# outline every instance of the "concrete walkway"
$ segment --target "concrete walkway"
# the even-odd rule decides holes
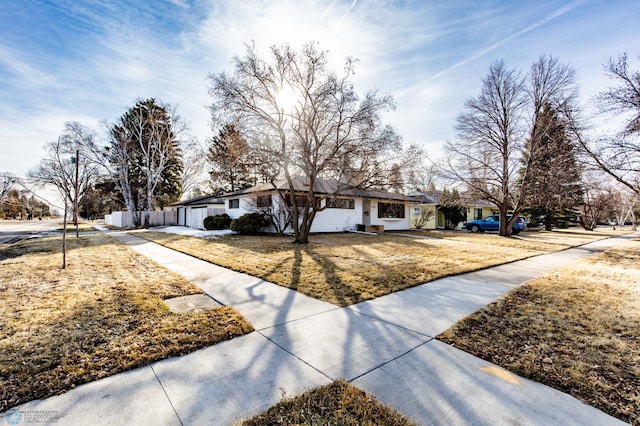
[[[148,366],[81,386],[62,395],[18,406],[21,413],[52,412],[60,424],[198,425],[202,424],[227,425],[265,410],[285,396],[293,396],[311,388],[343,377],[420,424],[511,424],[528,425],[551,424],[625,424],[570,396],[543,385],[514,375],[499,367],[438,341],[433,338],[467,315],[486,305],[523,282],[610,247],[625,243],[631,235],[591,243],[584,246],[436,281],[345,308],[319,301],[248,275],[231,271],[174,251],[129,234],[114,232],[113,236],[135,250],[198,285],[219,302],[234,306],[254,325],[256,332],[180,357],[159,361]]]

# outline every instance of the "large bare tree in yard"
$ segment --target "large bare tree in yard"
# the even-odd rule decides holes
[[[292,226],[296,243],[307,243],[310,229],[317,212],[323,208],[314,190],[317,179],[332,179],[343,184],[336,185],[334,193],[322,197],[333,197],[346,188],[362,188],[381,183],[391,175],[390,171],[402,151],[400,138],[391,127],[381,124],[381,113],[395,108],[391,96],[379,96],[374,90],[359,98],[352,83],[355,61],[348,58],[341,76],[328,69],[327,53],[311,42],[297,51],[288,46],[272,47],[268,58],[259,58],[254,47],[248,46],[245,56],[235,58],[234,74],[223,73],[210,75],[211,85],[210,93],[214,99],[211,109],[215,124],[233,123],[244,137],[257,161],[272,166],[288,183],[289,191],[278,191],[292,210]],[[293,185],[297,177],[303,177],[305,191]]]
[[[500,214],[500,235],[507,236],[511,234],[513,224],[522,210],[526,207],[528,184],[535,171],[534,162],[544,150],[549,140],[549,128],[554,122],[541,119],[545,106],[552,107],[561,114],[575,114],[576,81],[575,72],[569,67],[562,64],[554,57],[543,56],[531,66],[529,74],[524,76],[516,70],[508,68],[502,60],[492,64],[487,75],[483,80],[480,95],[465,102],[465,110],[457,119],[457,139],[446,143],[447,162],[443,167],[444,174],[453,181],[461,182],[469,191],[471,196],[491,202],[497,206]],[[512,214],[511,220],[506,220],[510,210]]]
[[[133,202],[134,190],[132,184],[138,186],[136,193],[141,200],[144,207],[144,220],[140,224],[149,225],[150,213],[154,206],[154,198],[163,184],[176,186],[174,192],[179,194],[180,188],[179,183],[182,165],[178,143],[176,136],[176,116],[170,112],[169,106],[163,105],[150,98],[149,100],[139,101],[123,115],[110,131],[112,151],[115,155],[114,166],[119,167],[126,167],[129,175],[128,189],[133,192],[125,196],[125,201]],[[123,160],[129,164],[123,166]]]
[[[122,115],[118,121],[109,128],[109,140],[106,146],[92,144],[93,160],[101,164],[119,191],[130,214],[133,226],[148,225],[151,211],[159,201],[168,202],[176,201],[180,197],[182,190],[183,167],[178,135],[183,128],[180,120],[170,106],[162,104],[153,99],[139,101]],[[144,210],[144,218],[137,213]]]

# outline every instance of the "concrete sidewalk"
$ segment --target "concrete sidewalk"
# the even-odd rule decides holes
[[[255,325],[256,332],[184,356],[157,362],[152,365],[81,386],[60,396],[19,406],[20,412],[53,411],[59,416],[58,424],[214,424],[227,425],[265,410],[285,396],[294,396],[309,388],[343,377],[421,424],[625,424],[565,394],[514,375],[494,365],[438,341],[433,338],[459,320],[525,281],[612,246],[624,243],[630,236],[599,241],[581,247],[436,281],[345,308],[340,308],[250,276],[228,270],[160,246],[129,234],[114,232],[113,236],[142,254],[193,282],[221,303],[233,306]]]

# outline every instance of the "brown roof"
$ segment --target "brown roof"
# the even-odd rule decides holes
[[[365,189],[355,188],[349,185],[333,179],[316,179],[314,183],[314,193],[319,194],[349,196],[380,199],[411,201],[412,197],[377,189]],[[259,192],[272,191],[277,189],[286,191],[290,189],[289,184],[286,179],[281,179],[273,182],[259,185],[230,193],[220,195],[221,198],[228,198],[236,196]],[[295,177],[291,180],[295,191],[300,192],[308,191],[309,185],[304,177]]]

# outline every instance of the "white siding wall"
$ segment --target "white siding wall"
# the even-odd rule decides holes
[[[315,218],[312,227],[311,232],[341,232],[345,230],[355,230],[357,225],[363,223],[363,198],[355,198],[355,209],[326,209],[318,213]],[[405,218],[399,219],[386,219],[378,218],[377,200],[371,200],[371,214],[370,212],[371,225],[383,225],[385,230],[406,230],[410,229],[410,207],[408,202],[389,201],[387,202],[401,203],[405,203]],[[229,199],[225,199],[225,211],[233,220],[245,214],[253,211],[252,207],[250,203],[251,198],[250,194],[237,197],[240,199],[239,208],[229,209]],[[274,232],[274,229],[268,227],[267,232]]]
[[[354,209],[348,209],[328,208],[322,211],[317,214],[312,225],[311,232],[341,232],[347,230],[356,230],[356,225],[362,223],[363,205],[361,198],[355,198]]]
[[[225,204],[224,208],[226,213],[233,219],[236,219],[240,217],[245,214],[253,212],[253,209],[250,203],[252,195],[242,195],[244,196],[235,197],[232,199],[238,198],[240,199],[239,208],[229,209],[229,203],[230,199],[225,199]]]

